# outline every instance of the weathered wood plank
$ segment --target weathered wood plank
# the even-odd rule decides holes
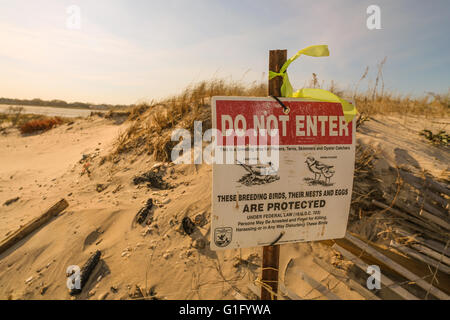
[[[444,220],[448,218],[448,209],[445,209],[437,206],[431,203],[421,196],[417,196],[416,198],[418,206],[423,208],[426,211]]]
[[[447,199],[445,199],[439,195],[429,190],[424,191],[424,195],[425,199],[429,199],[436,202],[437,204],[441,205],[443,209],[447,210],[446,214],[449,215],[450,203]]]
[[[353,236],[352,236],[348,231],[345,238],[351,242],[358,247],[390,267],[390,268],[403,276],[411,281],[415,282],[419,286],[433,295],[440,299],[445,300],[450,299],[448,295],[435,287],[431,284],[422,279],[404,267],[392,260],[387,257],[361,240]]]
[[[436,202],[441,205],[444,209],[449,209],[450,205],[449,206],[449,201],[445,199],[437,193],[433,192],[433,191],[428,189],[426,185],[427,184],[421,184],[416,180],[409,179],[403,180],[418,190],[420,190],[425,196],[425,198],[428,198]],[[425,183],[426,182],[422,180],[423,183]]]
[[[390,248],[382,244],[373,243],[362,238],[356,234],[352,234],[353,236],[362,240],[363,242],[368,244],[383,255],[389,258],[410,271],[411,272],[422,279],[430,282],[433,280],[433,286],[450,296],[450,275],[443,272],[438,272],[434,275],[430,270],[428,266],[421,262],[414,259],[410,259],[397,251],[388,249]],[[327,240],[319,242],[322,244],[331,247],[336,243],[360,258],[370,265],[377,265],[384,270],[386,270],[395,274],[399,274],[398,271],[394,270],[391,265],[385,263],[369,254],[363,249],[354,244],[346,238],[341,239]],[[415,290],[414,294],[419,294]]]
[[[329,273],[333,276],[339,281],[343,283],[348,287],[360,294],[363,297],[368,300],[381,300],[377,295],[365,288],[348,274],[344,271],[336,268],[322,260],[314,257],[313,261],[323,269]]]
[[[401,245],[398,244],[393,241],[392,240],[390,244],[392,248],[393,247],[409,256],[414,258],[434,268],[438,267],[439,270],[444,272],[448,274],[450,274],[450,267],[447,266],[441,262],[442,263],[438,263],[440,262],[424,255],[412,249],[405,246]]]
[[[443,248],[441,249],[434,249],[438,251],[443,251],[444,246],[445,247],[444,243],[445,239],[437,234],[437,232],[433,232],[428,229],[424,228],[420,226],[410,222],[404,219],[400,219],[395,222],[400,225],[399,227],[408,229],[411,232],[417,233],[425,236],[430,239],[424,241],[426,241],[433,244],[434,245],[438,248]],[[398,230],[398,226],[394,229]],[[419,237],[422,239],[424,238]]]
[[[259,288],[254,284],[252,283],[247,286],[251,292],[257,296],[259,300],[260,298],[261,300],[261,293],[260,288]]]
[[[415,217],[422,220],[427,223],[427,228],[434,227],[432,228],[438,232],[445,233],[447,232],[445,230],[450,230],[450,224],[438,217],[433,215],[427,211],[422,208],[418,208],[412,207],[405,202],[397,198],[394,205],[399,208],[408,213],[411,217]],[[385,195],[386,200],[392,203],[394,199],[391,195]],[[440,231],[439,227],[443,228],[444,230]]]
[[[409,238],[414,239],[414,241],[422,245],[423,248],[425,246],[433,250],[439,255],[443,253],[446,256],[448,256],[449,251],[448,247],[446,250],[445,245],[444,245],[440,242],[429,239],[425,239],[416,234],[412,234],[406,231],[399,227],[395,227],[394,229],[395,233],[396,233],[404,237],[408,237]],[[415,231],[417,231],[421,233],[424,233],[419,229]],[[408,225],[407,223],[406,227],[410,227],[409,223]]]
[[[283,295],[288,297],[291,300],[303,300],[302,298],[295,293],[293,292],[289,289],[282,283],[279,283],[279,288]]]
[[[327,298],[327,299],[332,300],[342,300],[341,298],[332,292],[327,288],[319,282],[304,272],[302,271],[297,267],[296,269],[299,275],[301,276],[302,280],[306,281],[311,287],[319,292]]]
[[[236,291],[232,294],[236,300],[249,300],[246,298]]]
[[[416,215],[413,215],[405,213],[397,209],[389,207],[389,206],[376,200],[372,200],[372,203],[377,206],[383,209],[385,209],[394,214],[405,219],[406,220],[416,224],[431,231],[435,233],[441,231],[436,227],[432,225],[431,225],[425,221],[416,217]],[[441,237],[438,238],[441,239]]]
[[[450,258],[447,257],[444,253],[445,252],[440,253],[433,250],[424,246],[424,245],[412,243],[408,245],[410,246],[416,250],[430,257],[447,265],[450,266]]]
[[[55,216],[56,216],[68,207],[68,202],[64,199],[62,199],[46,211],[45,213],[26,224],[10,235],[0,243],[0,254],[8,249],[18,242],[26,237],[34,231],[45,224]]]
[[[397,294],[401,297],[407,300],[420,300],[420,299],[396,283],[386,276],[382,275],[381,279],[381,283]],[[362,271],[366,272],[369,265],[354,255],[350,252],[336,244],[332,248],[336,250],[342,254],[345,258],[351,261],[357,265]]]
[[[405,181],[411,184],[415,183],[419,185],[425,186],[440,193],[442,193],[450,196],[450,189],[446,186],[433,180],[429,177],[427,176],[425,180],[403,170],[399,170],[400,175],[404,181]]]
[[[450,224],[448,223],[444,220],[430,213],[422,208],[421,209],[417,211],[412,207],[406,203],[398,199],[394,205],[398,207],[410,214],[419,218],[421,218],[433,223],[447,230],[450,230]],[[394,199],[388,197],[390,201]]]

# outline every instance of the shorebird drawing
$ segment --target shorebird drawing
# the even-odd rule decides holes
[[[281,178],[277,175],[277,171],[272,162],[268,162],[267,164],[261,164],[249,165],[242,163],[238,161],[238,164],[244,168],[248,173],[240,178],[238,182],[248,186],[258,185],[270,183],[278,180]]]
[[[314,159],[314,157],[307,157],[306,161],[305,162],[307,165],[310,171],[315,174],[314,180],[316,181],[320,181],[321,176],[323,176],[326,184],[330,183],[330,178],[334,175],[335,171],[334,170],[334,166],[332,166],[326,165]]]
[[[246,171],[255,176],[259,176],[275,174],[276,172],[271,161],[266,164],[261,164],[249,165],[242,163],[238,161],[238,164],[242,166]]]

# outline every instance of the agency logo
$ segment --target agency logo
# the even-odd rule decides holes
[[[229,245],[231,243],[232,239],[232,228],[230,227],[219,227],[221,228],[216,228],[214,231],[214,238],[215,244],[219,247],[225,247]]]

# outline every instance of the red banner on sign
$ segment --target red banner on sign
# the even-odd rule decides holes
[[[217,131],[217,145],[242,145],[247,144],[252,145],[261,144],[297,145],[352,144],[352,122],[347,123],[344,117],[341,104],[337,103],[325,102],[282,100],[283,104],[290,109],[288,113],[283,112],[283,108],[277,101],[257,100],[232,100],[216,98],[216,110],[215,127]],[[273,129],[278,130],[279,143],[274,143],[274,139],[268,138],[264,133]],[[245,134],[245,138],[237,138]]]

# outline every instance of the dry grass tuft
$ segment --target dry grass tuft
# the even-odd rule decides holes
[[[118,161],[120,154],[129,154],[140,155],[146,153],[154,156],[156,161],[169,161],[172,148],[177,144],[171,141],[171,133],[176,128],[183,128],[193,132],[194,121],[202,121],[204,130],[210,129],[211,125],[210,98],[214,96],[267,96],[267,84],[258,83],[248,86],[241,83],[222,80],[211,80],[198,83],[187,88],[181,94],[159,101],[153,101],[148,104],[140,104],[128,110],[130,125],[126,131],[120,134],[116,142],[115,149],[110,158]],[[364,116],[363,120],[368,120],[372,116],[379,114],[417,115],[429,117],[448,115],[448,97],[428,95],[416,98],[400,96],[385,91],[382,75],[382,70],[385,59],[379,65],[377,78],[381,81],[381,89],[377,91],[377,86],[368,89],[363,93],[358,93],[358,87],[363,79],[367,79],[368,67],[356,86],[354,92],[340,90],[334,81],[327,89],[342,97],[353,97],[359,112]],[[317,74],[313,74],[310,86],[317,88],[324,88],[324,82],[320,83]]]
[[[352,96],[359,112],[371,116],[378,114],[416,115],[429,117],[444,116],[448,115],[448,109],[450,105],[450,88],[447,94],[441,95],[430,92],[423,96],[417,97],[397,95],[391,92],[386,92],[384,87],[383,68],[388,58],[386,56],[377,66],[377,74],[374,87],[372,89],[369,85],[366,92],[358,93],[359,86],[364,79],[368,78],[369,67],[366,68],[363,74],[357,83],[352,94],[343,93],[344,96]],[[381,81],[381,88],[378,86]]]
[[[445,116],[448,115],[448,107],[435,99],[431,99],[427,96],[414,98],[409,96],[405,97],[388,93],[384,93],[382,96],[378,96],[373,100],[369,98],[368,94],[363,94],[357,95],[354,99],[359,112],[372,116],[379,114],[395,114],[404,116],[409,115],[415,115],[424,116],[428,118]]]
[[[132,153],[139,155],[145,153],[153,155],[157,161],[168,161],[170,158],[171,151],[177,142],[171,141],[171,133],[176,128],[183,128],[193,132],[194,125],[194,121],[202,121],[204,130],[211,128],[210,99],[214,96],[267,96],[267,86],[264,84],[255,84],[248,86],[234,82],[229,82],[222,80],[213,80],[211,81],[204,81],[187,88],[179,95],[148,104],[140,104],[131,109],[129,118],[132,122],[126,131],[120,134],[116,142],[113,158],[124,153]]]
[[[50,118],[47,118],[37,119],[26,122],[21,125],[20,126],[20,132],[23,134],[29,134],[34,133],[40,131],[47,131],[60,124],[63,123],[62,119],[58,117],[54,117]]]

